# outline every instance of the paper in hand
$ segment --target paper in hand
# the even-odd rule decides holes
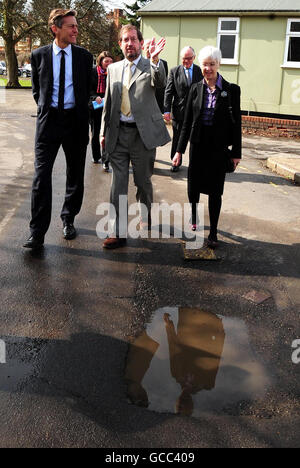
[[[102,101],[99,105],[96,101],[92,101],[93,106],[94,110],[96,110],[103,107],[104,105],[104,99],[102,99]]]

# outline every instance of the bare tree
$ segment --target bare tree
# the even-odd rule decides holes
[[[122,21],[124,25],[129,23],[134,25],[140,28],[141,22],[141,17],[138,11],[150,2],[150,0],[136,0],[133,4],[129,4],[125,3],[124,6],[126,13],[126,18]]]
[[[78,43],[91,51],[91,53],[97,54],[104,49],[108,49],[109,45],[111,26],[107,18],[102,2],[98,0],[69,0],[65,1],[49,0],[32,0],[29,2],[26,0],[0,0],[0,34],[3,38],[5,46],[5,52],[8,71],[8,80],[7,87],[20,87],[18,79],[18,67],[15,49],[16,44],[23,38],[30,37],[34,40],[38,39],[41,45],[49,43],[52,39],[48,26],[48,19],[50,11],[55,8],[75,9],[78,13],[79,31]]]
[[[107,19],[107,15],[103,6],[99,1],[90,0],[86,1],[75,1],[74,6],[78,13],[79,32],[78,39],[78,43],[89,50],[92,54],[97,55],[102,51],[109,49],[111,32],[111,22]]]
[[[0,36],[2,36],[4,43],[7,67],[8,71],[8,80],[7,87],[20,87],[18,79],[18,64],[15,49],[15,45],[22,39],[26,37],[38,26],[39,22],[28,23],[28,8],[26,0],[0,0]]]

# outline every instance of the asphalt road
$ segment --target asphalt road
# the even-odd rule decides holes
[[[59,154],[54,171],[53,215],[44,250],[34,254],[21,248],[28,234],[33,155],[34,107],[27,94],[16,107],[6,106],[2,114],[0,129],[3,147],[10,151],[15,163],[0,158],[6,168],[0,191],[0,246],[1,270],[0,337],[6,345],[6,363],[0,364],[0,447],[104,447],[108,448],[221,447],[299,447],[299,427],[300,365],[292,362],[292,342],[300,337],[299,321],[300,299],[300,188],[271,172],[265,166],[266,155],[279,145],[289,146],[289,142],[273,142],[266,139],[248,138],[244,139],[244,159],[236,174],[228,176],[220,225],[220,262],[184,261],[181,239],[130,239],[127,246],[117,251],[102,251],[102,241],[96,236],[97,205],[109,199],[110,176],[92,163],[89,148],[86,171],[86,192],[83,208],[76,221],[80,237],[73,241],[64,241],[59,215],[64,195],[65,169],[63,154]],[[264,377],[260,392],[253,388],[247,399],[230,399],[247,380],[247,372],[237,374],[229,367],[220,366],[220,373],[227,372],[228,392],[219,398],[223,404],[208,407],[190,417],[174,415],[174,411],[159,412],[129,404],[124,377],[129,345],[146,327],[150,327],[159,311],[177,307],[194,307],[221,316],[230,333],[230,322],[239,321],[246,331],[251,359]],[[155,202],[186,203],[186,164],[178,174],[171,175],[168,146],[158,151],[154,178]],[[239,337],[235,335],[234,353],[243,355]],[[259,294],[266,294],[264,302],[249,300]],[[134,202],[134,190],[131,179],[130,200]]]

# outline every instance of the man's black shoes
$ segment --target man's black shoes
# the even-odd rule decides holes
[[[66,223],[65,225],[64,223],[63,234],[64,238],[67,240],[71,240],[76,238],[77,234],[76,230],[73,224],[71,223]]]
[[[44,244],[44,238],[31,236],[24,244],[23,247],[35,250],[42,248]]]
[[[29,238],[23,245],[24,248],[32,249],[35,250],[40,249],[43,247],[44,243],[44,237],[39,237],[31,235]],[[63,229],[63,235],[66,240],[70,240],[75,239],[77,235],[77,231],[72,223],[65,223]]]

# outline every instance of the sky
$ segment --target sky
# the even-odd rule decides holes
[[[120,0],[113,0],[109,1],[103,0],[103,3],[106,8],[110,10],[114,9],[115,8],[122,8],[124,7],[124,3],[128,4],[132,4],[135,3],[135,0],[125,0],[124,2]]]

